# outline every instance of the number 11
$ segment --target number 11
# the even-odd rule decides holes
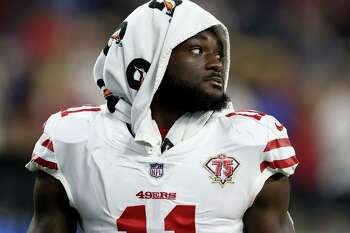
[[[164,219],[165,231],[173,231],[176,233],[195,233],[195,206],[187,205],[176,205]],[[139,206],[130,206],[126,208],[120,217],[116,221],[118,231],[125,231],[128,233],[147,233],[146,224],[146,210],[144,204]]]

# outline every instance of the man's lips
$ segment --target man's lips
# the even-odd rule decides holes
[[[208,81],[212,83],[216,86],[221,87],[223,86],[223,78],[220,76],[215,75],[213,76],[209,76],[205,78],[204,77],[204,81]]]

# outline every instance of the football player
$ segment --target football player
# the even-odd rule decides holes
[[[154,233],[172,232],[181,233],[294,233],[293,223],[288,212],[290,187],[288,177],[293,174],[298,162],[284,126],[273,117],[258,111],[234,111],[226,94],[229,65],[229,42],[227,28],[209,13],[190,1],[159,1],[153,0],[135,10],[121,25],[98,57],[94,71],[95,80],[107,100],[107,104],[95,107],[87,106],[66,109],[50,116],[45,125],[44,132],[36,144],[31,160],[26,166],[30,171],[38,171],[34,189],[34,215],[28,233],[74,233],[78,222],[85,233],[103,232]]]

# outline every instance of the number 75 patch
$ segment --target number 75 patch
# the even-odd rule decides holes
[[[233,183],[233,176],[240,164],[235,158],[227,156],[223,154],[218,155],[210,158],[205,162],[204,166],[209,172],[211,176],[210,177],[213,183],[219,183],[222,188],[227,183]]]

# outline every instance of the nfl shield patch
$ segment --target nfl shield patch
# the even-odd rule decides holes
[[[163,169],[164,165],[162,164],[157,163],[154,163],[150,164],[150,174],[152,177],[159,178],[163,176]]]

